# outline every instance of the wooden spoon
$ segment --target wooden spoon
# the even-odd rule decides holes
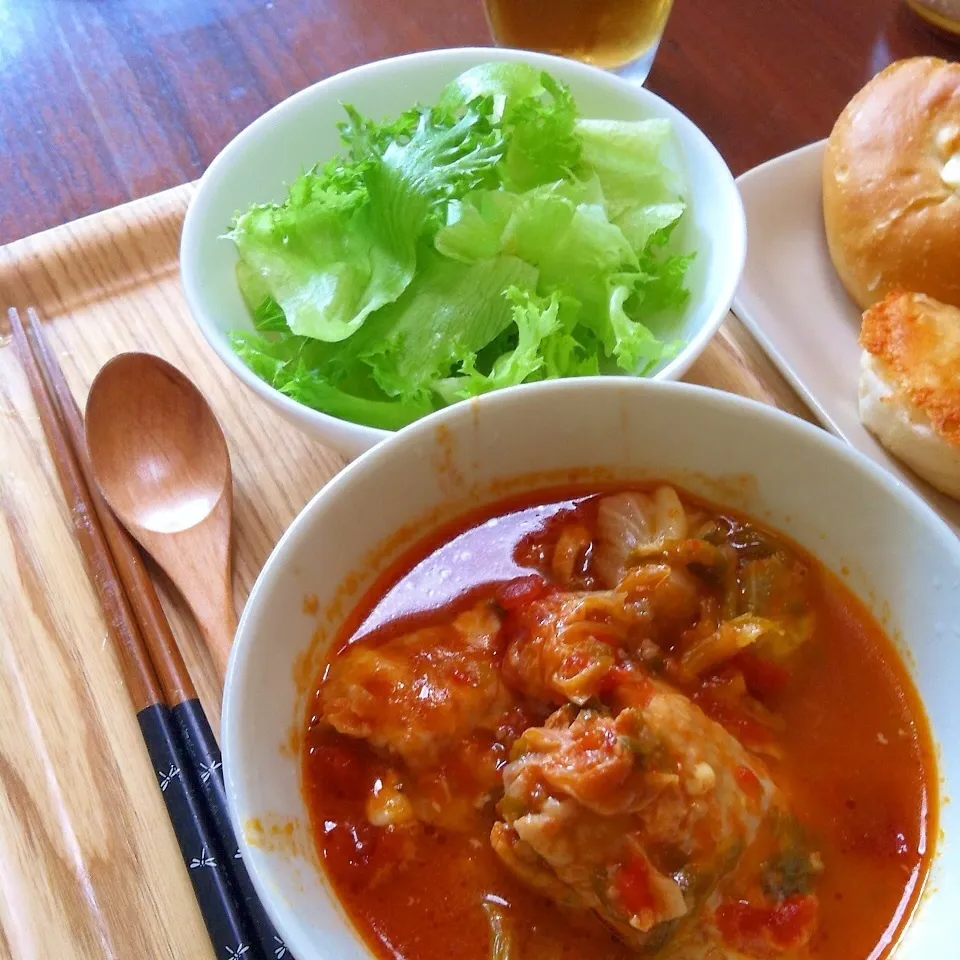
[[[103,496],[119,519],[173,581],[193,611],[220,676],[224,674],[237,622],[232,595],[231,544],[232,510],[232,479],[228,448],[220,426],[202,393],[179,370],[155,355],[126,352],[113,358],[101,369],[90,388],[85,415],[87,446],[94,474]]]

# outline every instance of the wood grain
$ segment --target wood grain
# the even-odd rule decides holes
[[[206,935],[148,764],[117,661],[77,550],[26,382],[9,345],[0,349],[0,621],[0,955],[19,958],[76,957],[207,957]],[[236,591],[240,601],[283,528],[341,461],[303,439],[239,387],[190,326],[180,292],[176,258],[180,225],[191,188],[185,188],[13,245],[0,252],[0,288],[19,309],[35,304],[70,384],[82,404],[91,378],[102,363],[121,350],[143,349],[163,355],[194,379],[215,407],[233,453],[236,505]],[[219,690],[204,649],[184,610],[166,591],[165,602],[177,636],[186,638],[185,657],[214,725],[219,711]]]
[[[0,5],[0,242],[8,242],[74,218],[196,178],[237,132],[275,103],[311,83],[366,61],[428,48],[491,43],[480,0],[210,0],[142,0],[136,3],[21,0]],[[741,0],[677,0],[647,85],[686,112],[714,141],[735,172],[827,135],[841,107],[865,81],[894,58],[931,53],[956,60],[960,46],[936,33],[897,0],[769,0],[745,5]]]
[[[0,349],[0,623],[0,958],[201,957],[210,956],[206,935],[147,761],[116,658],[75,543],[35,409],[4,327]],[[159,354],[184,371],[207,397],[225,431],[232,458],[235,506],[235,598],[239,609],[273,544],[313,493],[343,465],[340,459],[304,437],[243,388],[204,343],[192,324],[180,289],[177,258],[181,224],[193,187],[186,185],[0,249],[0,288],[18,310],[35,305],[73,392],[82,405],[98,368],[118,352],[137,349]],[[805,415],[804,407],[732,317],[691,372],[691,380],[744,394]],[[188,614],[160,578],[162,599],[205,707],[216,730],[221,691],[209,658]]]

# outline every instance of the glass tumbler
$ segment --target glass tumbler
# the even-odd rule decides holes
[[[494,40],[498,45],[541,51],[568,57],[610,70],[637,83],[643,83],[649,73],[674,0],[484,0],[487,17]]]
[[[941,30],[960,37],[960,0],[907,0],[908,6],[920,16]]]

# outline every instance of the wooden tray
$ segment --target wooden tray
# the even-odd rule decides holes
[[[248,392],[209,350],[191,321],[179,284],[178,251],[182,221],[194,187],[187,185],[34,236],[0,250],[0,491],[0,958],[209,958],[213,956],[155,781],[106,631],[77,547],[29,391],[9,342],[5,307],[37,307],[73,390],[81,404],[98,367],[118,352],[137,348],[162,355],[190,376],[210,400],[225,430],[232,455],[235,489],[235,594],[239,609],[277,538],[312,495],[342,466],[342,459],[300,435]],[[691,380],[775,404],[810,419],[800,400],[732,315],[689,376]],[[217,727],[221,689],[183,606],[160,580],[163,598],[213,725]]]

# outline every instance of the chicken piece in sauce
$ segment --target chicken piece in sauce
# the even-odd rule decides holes
[[[428,627],[394,637],[381,643],[360,641],[332,661],[318,693],[321,720],[341,734],[366,740],[376,751],[395,761],[395,767],[367,808],[372,820],[382,826],[414,818],[457,830],[471,823],[477,812],[500,791],[499,768],[505,760],[507,748],[528,720],[520,719],[517,701],[500,677],[502,642],[499,617],[491,603],[480,603],[455,617],[450,623]]]
[[[641,701],[618,712],[562,707],[542,727],[528,729],[513,747],[511,763],[503,770],[505,793],[499,807],[504,820],[494,826],[490,840],[501,859],[518,877],[564,905],[590,908],[630,946],[643,953],[689,951],[692,957],[732,957],[745,947],[756,957],[800,957],[816,923],[816,901],[799,882],[791,890],[764,888],[761,879],[789,854],[796,876],[812,877],[818,865],[815,854],[782,843],[778,824],[791,822],[784,799],[759,761],[683,695],[653,683]],[[787,935],[775,920],[784,909],[796,918]],[[750,943],[738,922],[750,912]],[[635,684],[627,697],[637,699]]]
[[[433,764],[444,751],[477,730],[495,731],[513,698],[501,679],[498,662],[500,651],[500,622],[491,605],[482,604],[457,616],[451,623],[421,629],[377,643],[360,642],[332,661],[321,688],[323,717],[340,733],[366,739],[375,747],[397,755],[413,768]]]
[[[550,591],[509,612],[503,671],[506,682],[521,695],[564,706],[542,727],[525,731],[504,771],[503,821],[494,827],[491,839],[498,854],[518,877],[558,902],[591,908],[632,947],[648,952],[683,949],[696,956],[800,957],[815,927],[817,908],[806,881],[802,890],[761,884],[769,866],[787,858],[810,882],[818,861],[798,840],[787,804],[760,760],[685,694],[695,690],[756,753],[773,752],[763,706],[750,695],[738,670],[704,682],[700,679],[757,641],[784,635],[779,620],[764,620],[736,606],[744,582],[756,588],[748,600],[770,617],[793,616],[802,579],[781,554],[754,543],[742,558],[731,544],[688,537],[688,518],[670,487],[653,494],[621,494],[599,502],[596,566],[610,590],[583,592]],[[685,693],[665,681],[667,676],[689,687]]]
[[[617,666],[659,656],[661,650],[654,638],[692,624],[699,613],[698,589],[689,572],[663,564],[652,564],[629,571],[614,591],[554,592],[510,612],[505,627],[509,639],[503,663],[503,675],[509,686],[530,698],[559,705],[569,701],[580,705],[599,695],[609,682],[608,673]]]

